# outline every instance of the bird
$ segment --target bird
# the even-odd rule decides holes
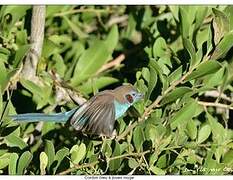
[[[72,127],[76,130],[88,134],[104,136],[108,137],[112,137],[114,133],[114,125],[116,120],[124,115],[124,114],[133,104],[142,99],[144,95],[138,91],[136,89],[133,85],[127,84],[118,87],[112,90],[105,90],[98,93],[92,97],[82,105],[74,108],[69,111],[51,114],[37,113],[29,113],[13,115],[10,116],[13,121],[22,122],[40,122],[38,121],[51,122],[65,123],[69,121]]]

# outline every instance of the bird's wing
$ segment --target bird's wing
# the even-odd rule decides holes
[[[110,93],[100,93],[92,98],[77,110],[77,112],[72,116],[71,121],[71,125],[77,130],[92,134],[101,135],[111,136],[114,128],[115,118],[114,96]]]

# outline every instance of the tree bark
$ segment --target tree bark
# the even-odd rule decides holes
[[[22,75],[24,78],[32,80],[35,79],[36,75],[37,66],[39,61],[39,59],[41,56],[43,44],[44,37],[45,17],[46,13],[46,9],[45,5],[35,5],[34,7],[33,5],[31,24],[31,34],[30,39],[31,47],[29,52],[25,60],[24,67],[23,65]]]

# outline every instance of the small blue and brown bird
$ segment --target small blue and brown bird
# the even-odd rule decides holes
[[[41,121],[48,122],[55,122],[64,123],[70,120],[70,124],[78,131],[82,131],[84,133],[99,135],[108,136],[108,137],[112,136],[114,129],[115,120],[122,116],[127,110],[132,105],[143,97],[143,94],[139,93],[132,85],[123,85],[113,90],[107,90],[100,92],[94,96],[89,100],[79,107],[73,109],[67,112],[63,112],[49,115],[50,114],[36,113],[28,113],[24,114],[12,115],[11,118],[16,121],[35,122]]]

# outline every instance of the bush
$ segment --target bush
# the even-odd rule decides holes
[[[233,6],[214,6],[208,7],[198,6],[46,6],[45,33],[42,52],[36,67],[36,76],[28,78],[29,74],[22,73],[32,46],[30,41],[32,6],[1,6],[0,13],[0,73],[0,112],[1,116],[0,133],[0,174],[86,174],[154,174],[158,175],[177,174],[230,174],[233,166],[232,95],[233,88],[232,84],[233,80],[232,72],[233,64],[232,52],[233,26]],[[143,101],[138,102],[130,112],[116,121],[115,126],[118,136],[112,139],[81,134],[67,124],[62,124],[50,122],[42,123],[16,123],[9,118],[9,114],[32,112],[43,112],[48,113],[64,111],[76,107],[75,101],[81,97],[87,99],[97,92],[102,90],[114,88],[124,83],[131,83],[146,95]]]

